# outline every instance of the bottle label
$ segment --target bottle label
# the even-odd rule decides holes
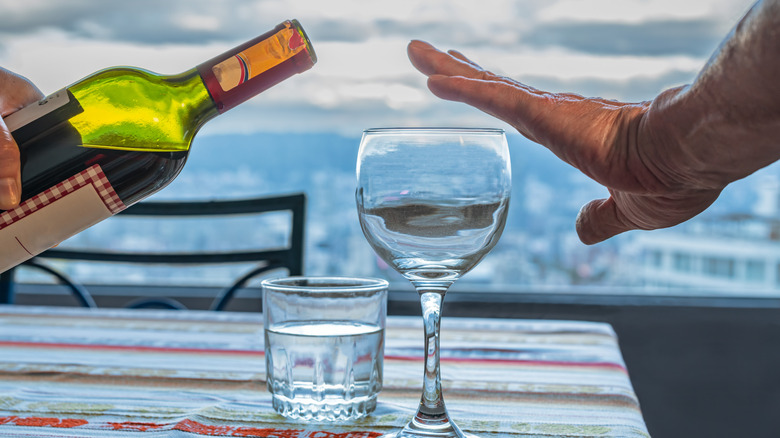
[[[16,208],[0,213],[0,273],[52,247],[58,243],[111,216],[127,208],[113,188],[98,164],[89,168],[26,201]]]
[[[228,91],[289,59],[305,49],[305,44],[299,33],[293,28],[288,27],[281,30],[270,38],[264,40],[215,65],[212,70],[223,91]]]
[[[67,90],[63,89],[48,96],[42,99],[35,104],[29,105],[7,116],[3,119],[10,132],[15,131],[31,122],[41,118],[68,104],[70,100]]]

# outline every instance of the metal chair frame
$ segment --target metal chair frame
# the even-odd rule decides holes
[[[158,253],[116,252],[85,250],[73,250],[54,248],[46,251],[20,265],[44,271],[54,276],[70,290],[82,307],[96,307],[94,300],[86,289],[63,274],[40,261],[42,259],[55,259],[143,264],[189,265],[210,264],[226,264],[248,262],[262,263],[243,275],[228,287],[222,290],[212,303],[210,310],[222,311],[229,300],[254,277],[275,269],[286,268],[290,275],[303,275],[304,236],[306,205],[305,193],[287,195],[236,200],[148,202],[138,203],[119,213],[125,215],[155,217],[201,217],[256,214],[280,211],[291,211],[292,217],[290,244],[287,248],[262,250],[194,253]],[[12,304],[14,300],[14,272],[17,267],[0,274],[0,303]],[[170,298],[150,298],[135,301],[127,306],[132,308],[157,307],[172,309],[183,309],[184,305]]]

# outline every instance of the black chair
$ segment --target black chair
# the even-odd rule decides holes
[[[36,269],[50,274],[67,287],[82,307],[96,307],[95,302],[86,288],[44,262],[45,259],[53,259],[155,265],[171,265],[173,270],[178,265],[214,265],[252,262],[257,264],[225,288],[214,298],[210,310],[223,310],[228,301],[252,278],[276,269],[286,269],[290,275],[303,275],[303,253],[306,198],[304,193],[290,195],[239,200],[207,201],[141,202],[123,211],[119,215],[158,217],[207,217],[260,214],[271,212],[290,211],[292,220],[288,247],[256,250],[197,252],[199,253],[172,252],[160,253],[77,250],[54,248],[46,251],[14,268],[0,274],[0,303],[12,304],[14,300],[15,271],[21,267]],[[132,308],[149,307],[175,309],[185,308],[179,301],[168,298],[141,298],[127,305]]]

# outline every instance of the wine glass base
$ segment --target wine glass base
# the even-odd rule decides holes
[[[471,438],[481,438],[476,435],[471,434],[463,432],[459,434],[444,434],[425,432],[419,432],[409,433],[404,429],[401,430],[382,435],[377,438],[430,438],[449,437],[456,438],[454,437]]]
[[[417,423],[416,421],[412,420],[402,429],[386,434],[381,435],[379,438],[479,438],[479,436],[463,432],[457,425],[448,421],[435,427],[429,427]]]

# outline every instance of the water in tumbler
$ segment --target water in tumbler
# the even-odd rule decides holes
[[[265,330],[265,343],[271,347],[266,354],[267,384],[273,395],[274,408],[288,417],[319,421],[332,421],[359,418],[375,410],[377,395],[382,385],[382,362],[384,343],[384,331],[381,327],[349,321],[307,321],[285,323]]]

